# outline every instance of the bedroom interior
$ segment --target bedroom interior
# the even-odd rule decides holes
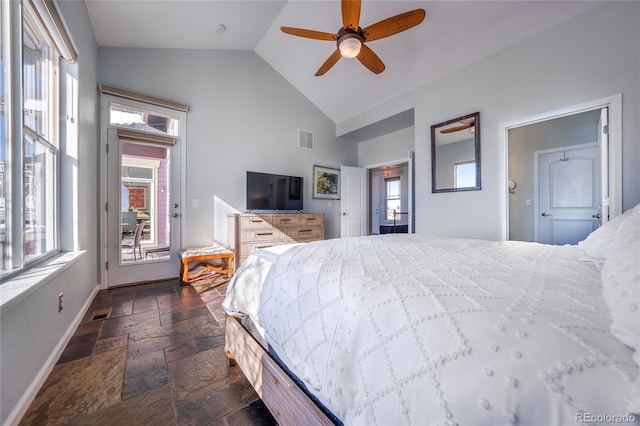
[[[143,283],[180,274],[179,248],[210,246],[215,241],[234,246],[228,218],[246,214],[246,171],[303,177],[304,213],[322,216],[323,236],[313,243],[257,251],[242,262],[275,268],[265,283],[243,283],[235,277],[231,294],[243,285],[261,285],[272,294],[260,324],[269,343],[262,347],[235,318],[218,327],[212,345],[187,357],[223,356],[225,347],[239,362],[227,374],[243,372],[249,381],[264,373],[264,388],[253,382],[257,394],[281,425],[300,413],[285,400],[296,397],[304,407],[321,406],[318,421],[428,423],[451,420],[470,425],[473,412],[490,423],[495,415],[508,422],[574,423],[574,415],[593,405],[615,415],[636,412],[629,395],[638,374],[635,325],[629,315],[638,286],[612,293],[614,286],[631,284],[631,277],[618,276],[612,264],[633,262],[638,243],[627,238],[637,233],[640,163],[640,3],[620,1],[536,2],[499,2],[363,1],[359,21],[367,25],[419,8],[427,11],[424,20],[392,36],[369,44],[386,68],[376,75],[376,61],[335,60],[321,76],[313,75],[337,45],[282,33],[282,25],[334,32],[343,12],[340,2],[194,2],[179,7],[176,2],[129,2],[125,14],[120,1],[3,2],[3,58],[20,51],[20,9],[53,3],[78,55],[74,61],[60,60],[61,134],[58,240],[54,256],[10,270],[21,258],[7,248],[6,235],[16,235],[17,224],[8,216],[17,204],[7,197],[0,291],[0,424],[18,424],[89,314],[102,296],[129,292],[119,284]],[[291,339],[310,337],[325,326],[348,334],[330,302],[319,308],[312,303],[334,300],[342,285],[324,252],[334,253],[347,271],[366,263],[375,271],[394,271],[399,281],[362,295],[349,293],[344,307],[361,331],[378,337],[395,332],[401,341],[412,323],[364,321],[354,306],[391,303],[393,293],[420,327],[448,323],[451,327],[428,329],[439,337],[451,331],[452,340],[434,340],[435,348],[407,346],[418,355],[411,364],[434,384],[428,404],[435,418],[413,409],[410,395],[415,371],[399,370],[396,364],[378,370],[391,377],[390,386],[358,376],[371,393],[351,393],[358,403],[349,408],[339,394],[353,392],[332,375],[341,369],[356,371],[351,360],[385,367],[396,349],[381,344],[371,351],[349,346],[350,337],[336,339],[336,350],[361,354],[338,361],[310,350],[307,355],[330,375],[308,368],[287,347]],[[610,149],[597,151],[589,172],[599,198],[606,185],[608,203],[596,203],[578,228],[596,229],[585,245],[528,245],[560,214],[539,204],[533,170],[549,155],[558,155],[558,165],[575,168],[566,146],[593,145]],[[319,165],[333,170],[345,165],[365,171],[365,233],[375,234],[374,180],[387,188],[376,196],[386,213],[399,200],[387,178],[400,177],[399,209],[407,232],[354,239],[354,246],[343,246],[341,219],[349,192],[343,188],[340,198],[313,198],[313,169]],[[469,132],[473,124],[460,118],[477,111],[481,187],[472,191],[432,192],[431,126],[453,120]],[[128,175],[126,202],[136,203],[136,222],[150,220],[143,232],[142,254],[124,262],[121,241],[131,228],[129,210],[105,208],[106,203],[124,206],[122,163],[155,171],[149,177]],[[149,129],[123,129],[109,122],[110,104],[145,111],[145,117],[177,118],[180,124],[174,134]],[[458,278],[420,293],[412,285],[424,281],[427,261],[450,266]],[[305,291],[294,272],[309,267],[322,272],[307,291],[319,296],[310,301],[282,290],[286,283]],[[148,157],[143,161],[124,149],[130,144],[162,146],[171,168],[163,182],[161,159]],[[439,375],[453,366],[477,377],[466,395],[454,395],[455,382],[442,382]],[[468,354],[481,352],[476,335],[501,336],[487,354],[503,361],[504,370]],[[582,380],[606,380],[611,396],[595,403],[600,394],[577,392]],[[551,374],[515,376],[510,368],[534,355],[542,360],[535,370]],[[283,315],[269,303],[294,306],[288,325],[303,324],[298,330],[270,328]],[[542,332],[558,345],[568,344],[565,359],[555,359],[537,340]],[[189,303],[188,288],[174,280],[166,289],[176,303]],[[551,402],[535,415],[529,411],[542,392],[533,382],[542,385]],[[511,261],[528,270],[526,281],[507,275]],[[525,394],[520,408],[498,400],[515,392]],[[118,321],[127,322],[135,309],[135,292],[124,297],[131,306]],[[364,283],[354,273],[354,285],[366,290],[374,283],[363,269]],[[145,7],[153,3],[156,17],[169,16],[162,26],[152,21]],[[406,407],[405,412],[377,411],[372,400],[382,400],[380,407]],[[20,62],[2,75],[5,92],[16,70]],[[313,135],[312,148],[301,145],[300,130]],[[606,143],[599,131],[604,107],[608,129]],[[265,221],[287,212],[257,212]],[[120,347],[119,362],[135,364]],[[359,253],[360,249],[385,261],[379,264]],[[261,351],[259,362],[242,351]],[[241,278],[251,269],[235,264]],[[106,318],[98,328],[114,324],[117,318]],[[284,403],[274,388],[286,387]],[[537,277],[536,261],[548,269]],[[222,313],[221,294],[213,318]],[[102,413],[119,406],[111,399]],[[602,24],[616,26],[616,31],[602,31]],[[364,47],[367,35],[354,31]],[[420,316],[427,307],[440,314]],[[193,334],[179,343],[193,345]],[[158,371],[170,371],[176,364],[161,366]],[[4,130],[22,127],[20,119]],[[603,252],[613,246],[610,262]],[[292,229],[276,226],[286,236]],[[292,261],[290,271],[279,262]],[[157,353],[165,360],[165,346]]]

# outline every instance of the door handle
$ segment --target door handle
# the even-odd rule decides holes
[[[601,218],[601,214],[599,213],[592,215],[592,218],[599,219]]]
[[[345,212],[343,212],[342,215],[345,216],[348,214]]]
[[[172,214],[173,219],[174,218],[176,218],[180,217],[180,214],[179,213],[176,213]]]
[[[545,212],[543,212],[542,211],[541,216],[545,217],[552,216],[552,215]]]

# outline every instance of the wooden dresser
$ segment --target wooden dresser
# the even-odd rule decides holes
[[[227,218],[228,245],[235,249],[236,270],[248,256],[256,250],[273,246],[291,243],[324,240],[324,213],[292,213],[290,214],[229,214]]]

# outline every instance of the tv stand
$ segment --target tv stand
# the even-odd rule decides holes
[[[324,239],[324,214],[320,213],[267,213],[263,214],[227,214],[227,242],[235,251],[236,270],[248,256],[256,250],[290,243],[315,241]]]

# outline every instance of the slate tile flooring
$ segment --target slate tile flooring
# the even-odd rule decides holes
[[[229,368],[224,350],[224,312],[220,306],[227,284],[205,290],[199,286],[182,286],[178,280],[172,280],[100,291],[58,361],[22,420],[21,425],[204,425],[226,426],[247,425],[276,425],[275,421],[237,366]],[[109,316],[99,320],[91,319],[100,314]]]

